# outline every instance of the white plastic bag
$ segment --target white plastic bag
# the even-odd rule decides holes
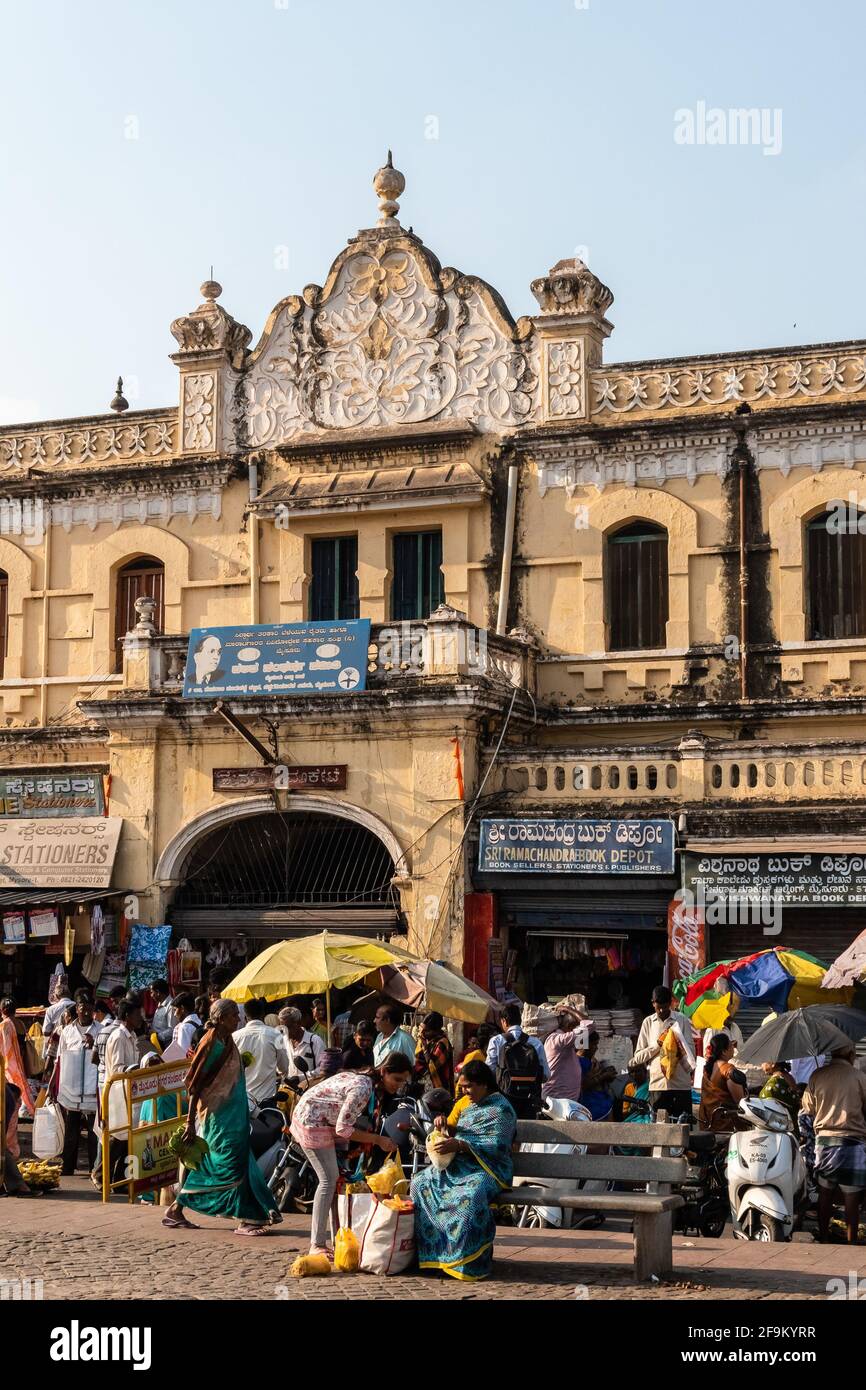
[[[414,1209],[411,1205],[404,1208],[396,1208],[377,1200],[361,1239],[360,1258],[360,1269],[364,1272],[381,1275],[392,1275],[404,1272],[415,1260]]]
[[[56,1103],[49,1101],[35,1111],[32,1133],[32,1150],[34,1157],[41,1160],[54,1158],[62,1154],[65,1136],[65,1122],[59,1107]]]
[[[441,1171],[447,1168],[455,1155],[453,1151],[443,1154],[439,1152],[439,1144],[448,1137],[435,1130],[426,1139],[426,1151],[431,1163],[436,1169]]]
[[[360,1240],[362,1237],[376,1201],[374,1194],[370,1192],[342,1194],[338,1195],[338,1225],[353,1230]]]

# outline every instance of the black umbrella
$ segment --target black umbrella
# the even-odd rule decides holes
[[[849,1006],[828,1004],[808,1006],[808,1012],[817,1016],[832,1024],[842,1032],[851,1040],[855,1042],[866,1036],[866,1012]]]
[[[820,1015],[826,1011],[823,1006],[809,1006],[778,1015],[775,1019],[761,1025],[737,1052],[737,1064],[757,1064],[795,1058],[814,1057],[842,1048],[851,1048],[851,1039],[832,1022]]]

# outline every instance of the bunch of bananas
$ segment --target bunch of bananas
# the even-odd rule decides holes
[[[46,1191],[60,1187],[61,1169],[60,1165],[49,1160],[36,1161],[36,1159],[19,1163],[19,1170],[22,1178],[32,1190]]]

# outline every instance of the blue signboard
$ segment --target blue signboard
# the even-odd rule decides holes
[[[283,695],[351,694],[365,689],[370,635],[370,620],[357,620],[193,629],[190,635],[183,691],[184,698],[205,698]]]
[[[673,824],[668,820],[596,820],[518,819],[482,819],[479,852],[479,871],[486,872],[591,874],[669,874],[673,872],[675,837]]]

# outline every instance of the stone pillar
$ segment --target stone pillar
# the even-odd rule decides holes
[[[175,320],[170,329],[180,347],[171,357],[180,369],[179,427],[179,450],[182,455],[216,456],[237,448],[231,408],[235,382],[252,335],[248,328],[236,320],[215,302],[223,289],[215,280],[208,280],[200,287],[204,302],[190,313]]]
[[[558,262],[546,276],[532,282],[531,288],[541,308],[541,313],[532,319],[540,350],[542,403],[542,422],[548,424],[588,423],[592,414],[590,371],[601,364],[604,340],[613,329],[605,314],[613,301],[613,293],[578,258]]]

